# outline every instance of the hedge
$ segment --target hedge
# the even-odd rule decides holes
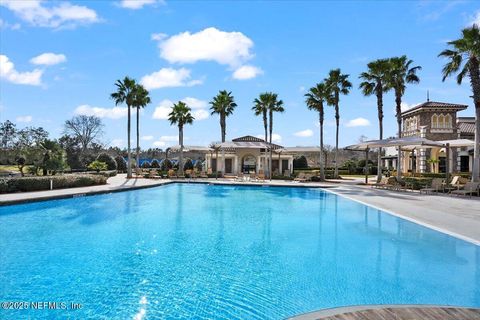
[[[86,175],[88,174],[78,175],[73,174],[71,175],[43,176],[8,178],[0,178],[0,193],[25,192],[33,191],[50,190],[50,180],[53,180],[53,189],[58,189],[99,185],[107,184],[107,177],[100,175]]]

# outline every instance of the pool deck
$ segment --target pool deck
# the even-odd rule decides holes
[[[411,320],[415,319],[430,320],[480,320],[480,309],[470,308],[460,308],[448,306],[414,305],[373,305],[369,306],[357,306],[328,309],[292,317],[288,320]]]
[[[298,187],[322,187],[329,191],[383,210],[406,219],[452,235],[474,243],[480,246],[480,198],[454,197],[443,195],[421,195],[417,192],[405,192],[374,189],[368,186],[357,185],[362,180],[346,180],[321,183],[310,182],[304,183],[277,180],[260,182],[241,182],[225,179],[197,179],[193,181],[187,180],[175,180],[180,182],[207,182],[213,184],[260,185]],[[0,195],[0,205],[64,198],[83,196],[152,187],[172,183],[174,180],[164,179],[125,179],[124,173],[108,179],[107,185],[43,191],[6,194]]]

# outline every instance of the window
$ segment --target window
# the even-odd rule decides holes
[[[445,127],[448,128],[452,128],[452,116],[449,114],[447,114],[445,118]]]
[[[445,128],[445,119],[443,114],[441,114],[438,118],[438,124],[437,128]]]
[[[431,128],[438,128],[438,117],[435,113],[432,117],[431,122]]]

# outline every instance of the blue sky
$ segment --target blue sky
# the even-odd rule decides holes
[[[474,115],[469,82],[459,86],[451,79],[441,82],[441,71],[444,61],[436,56],[446,47],[445,42],[459,37],[461,29],[480,19],[480,4],[475,1],[303,1],[239,1],[195,1],[167,2],[152,0],[124,1],[18,1],[0,0],[0,121],[12,120],[20,127],[32,125],[45,127],[54,138],[61,135],[64,121],[77,114],[94,114],[101,117],[106,126],[103,140],[110,145],[126,146],[126,112],[122,105],[116,109],[109,96],[116,80],[128,75],[143,83],[150,90],[152,102],[141,114],[141,148],[164,147],[177,143],[178,130],[165,120],[172,101],[185,100],[192,108],[197,120],[185,130],[185,145],[206,145],[221,138],[218,117],[209,115],[208,103],[218,91],[224,89],[232,92],[239,106],[227,121],[227,140],[247,134],[263,135],[262,119],[254,116],[251,110],[253,100],[260,92],[273,91],[285,102],[285,113],[274,115],[274,139],[283,146],[318,145],[318,115],[306,109],[304,102],[305,90],[322,80],[330,69],[337,68],[348,74],[353,85],[350,95],[341,97],[340,146],[356,143],[361,135],[374,139],[378,134],[375,97],[363,97],[358,89],[358,77],[370,60],[404,54],[423,68],[420,72],[421,84],[409,86],[404,97],[405,108],[425,101],[428,89],[431,100],[468,104],[469,108],[460,115]],[[394,101],[392,93],[385,96],[385,137],[395,134]],[[329,144],[334,144],[335,132],[333,107],[326,110],[325,140]]]

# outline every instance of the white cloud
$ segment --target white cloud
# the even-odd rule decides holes
[[[124,140],[122,139],[113,139],[110,144],[110,145],[114,147],[118,147],[120,148],[124,146],[125,144]]]
[[[305,91],[305,87],[304,86],[300,86],[299,89],[300,92],[304,92]]]
[[[205,108],[208,106],[208,102],[203,100],[201,100],[194,98],[190,97],[186,97],[183,99],[180,100],[187,104],[190,108],[195,109],[200,109]]]
[[[78,115],[95,116],[101,118],[118,119],[124,117],[126,117],[128,113],[128,109],[125,107],[102,108],[100,107],[93,107],[89,105],[80,105],[74,110],[74,114]]]
[[[201,80],[191,80],[190,70],[183,68],[178,69],[168,68],[163,68],[158,71],[142,77],[141,84],[148,90],[163,88],[168,87],[175,87],[192,86],[201,84],[204,82]]]
[[[160,41],[168,37],[168,35],[164,33],[155,33],[151,34],[151,40],[158,41]]]
[[[233,74],[233,78],[239,80],[245,80],[249,79],[254,78],[259,75],[263,74],[263,72],[260,68],[253,66],[249,65],[245,65],[236,69]]]
[[[272,143],[280,143],[282,139],[282,138],[279,134],[273,133],[272,136]],[[263,139],[264,139],[264,134],[259,134],[255,136],[258,138]]]
[[[311,129],[308,129],[294,133],[295,136],[300,137],[309,137],[313,136],[313,131]]]
[[[205,101],[190,97],[185,98],[180,100],[186,103],[189,107],[193,109],[191,113],[194,116],[195,120],[203,120],[208,118],[210,114],[205,108],[208,106],[207,102]],[[168,99],[163,99],[155,109],[152,118],[154,119],[167,120],[172,109],[174,102]]]
[[[401,104],[401,111],[403,112],[408,110],[418,105],[418,103],[412,104],[410,104],[403,102]]]
[[[146,136],[143,136],[139,139],[146,141],[154,140],[153,139],[154,137],[150,135]]]
[[[11,24],[6,21],[5,21],[2,19],[0,19],[0,29],[6,29],[17,30],[21,28],[21,25],[19,23]]]
[[[161,136],[159,139],[159,140],[153,142],[152,145],[156,147],[163,147],[165,146],[174,144],[178,142],[178,136]]]
[[[370,126],[370,121],[367,119],[359,117],[360,118],[353,119],[348,121],[345,125],[347,127],[357,127],[366,126]]]
[[[203,109],[199,109],[197,110],[193,110],[192,114],[196,121],[201,120],[207,119],[208,118],[210,114],[207,110]]]
[[[162,4],[162,5],[166,3],[162,0],[156,1],[158,0],[122,0],[119,4],[121,8],[131,9],[135,10],[143,8],[146,5]]]
[[[469,24],[469,26],[476,24],[479,28],[480,26],[480,10],[478,11],[477,11]]]
[[[66,61],[67,60],[65,55],[63,54],[48,53],[44,53],[40,55],[35,57],[30,60],[31,63],[37,65],[53,65],[61,63]]]
[[[32,70],[34,71],[26,72],[19,72],[16,70],[14,65],[9,59],[6,55],[0,55],[0,78],[4,79],[9,82],[16,84],[33,85],[41,85],[41,78],[44,71],[37,69]]]
[[[213,27],[210,27],[196,33],[184,32],[164,39],[159,42],[160,56],[171,63],[194,63],[198,61],[214,61],[223,65],[228,65],[232,67],[238,67],[253,57],[251,50],[254,44],[252,40],[240,32],[227,32],[219,30]]]
[[[40,0],[1,0],[0,4],[14,12],[19,18],[34,26],[58,28],[63,27],[74,27],[80,24],[87,24],[94,23],[99,21],[97,14],[94,10],[84,6],[73,5],[68,2],[44,2]]]
[[[32,121],[32,117],[31,115],[27,115],[25,116],[20,116],[16,117],[16,122],[20,122],[27,123]]]

